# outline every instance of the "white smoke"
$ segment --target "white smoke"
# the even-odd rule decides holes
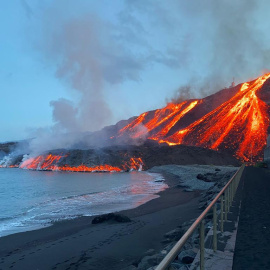
[[[179,72],[186,74],[187,81],[180,86],[177,92],[182,92],[185,97],[184,91],[188,86],[197,97],[204,97],[225,87],[230,86],[234,79],[236,83],[244,82],[257,77],[270,70],[270,36],[269,31],[270,23],[267,19],[270,12],[270,2],[265,0],[260,1],[252,0],[222,0],[218,1],[214,0],[197,1],[173,0],[164,1],[160,0],[151,0],[137,1],[127,0],[127,14],[137,12],[144,15],[152,22],[152,26],[154,30],[150,32],[153,35],[157,27],[159,31],[164,30],[161,42],[168,40],[167,46],[172,58],[180,67]]]
[[[12,164],[12,155],[10,154],[8,155],[7,155],[1,158],[0,161],[0,167],[7,167]]]
[[[162,65],[186,74],[189,87],[179,88],[189,90],[180,94],[181,100],[184,95],[202,97],[231,84],[233,78],[238,82],[247,80],[251,77],[257,77],[259,72],[270,67],[270,51],[267,33],[260,31],[261,18],[262,10],[270,11],[270,3],[266,1],[257,1],[253,0],[241,1],[226,0],[186,1],[173,0],[163,1],[159,0],[125,1],[122,9],[114,21],[106,21],[91,13],[91,5],[79,0],[75,2],[60,0],[50,3],[41,15],[42,23],[40,30],[41,36],[37,48],[42,55],[45,63],[54,66],[56,76],[77,99],[77,101],[61,99],[52,102],[54,126],[49,128],[37,131],[31,144],[32,151],[40,151],[71,146],[83,138],[81,133],[100,129],[112,121],[113,112],[107,103],[105,88],[116,84],[120,84],[126,81],[139,81],[144,70],[153,64]],[[69,11],[73,9],[78,11],[77,6],[85,7],[85,12],[75,13]],[[155,93],[153,89],[153,98]]]
[[[39,129],[31,137],[35,137],[30,144],[31,151],[38,152],[51,149],[69,147],[75,144],[82,139],[81,133],[99,130],[112,122],[113,113],[106,100],[105,86],[120,84],[126,81],[138,81],[144,68],[154,62],[161,63],[168,66],[176,65],[171,56],[162,54],[148,46],[138,34],[144,31],[140,23],[130,19],[131,24],[123,23],[127,18],[120,12],[118,22],[114,24],[107,22],[90,12],[78,15],[64,13],[63,8],[66,2],[59,0],[46,9],[42,15],[41,37],[36,47],[43,57],[44,61],[56,67],[56,77],[63,82],[69,91],[78,98],[77,103],[63,98],[52,102],[54,126],[44,129]],[[76,2],[73,9],[76,9],[77,2]],[[121,106],[121,99],[118,104]]]
[[[67,21],[58,17],[54,23],[49,25],[45,37],[44,53],[47,59],[51,60],[57,64],[56,76],[67,84],[68,88],[76,91],[80,97],[78,102],[75,104],[65,99],[50,102],[53,109],[53,118],[57,125],[63,128],[68,132],[73,132],[75,129],[77,132],[92,131],[99,129],[110,122],[112,114],[106,102],[103,85],[107,72],[102,64],[101,57],[103,57],[105,49],[98,31],[102,31],[102,24],[95,18],[86,16],[82,18],[73,18]]]
[[[106,102],[103,85],[106,78],[110,79],[111,74],[102,63],[106,50],[109,50],[103,46],[108,46],[108,42],[101,41],[102,37],[99,32],[102,31],[102,25],[98,20],[92,16],[87,16],[65,20],[61,14],[48,23],[48,14],[44,18],[44,23],[48,24],[43,37],[44,45],[41,50],[47,61],[49,60],[57,65],[56,76],[66,84],[68,88],[78,93],[79,99],[77,103],[62,98],[50,103],[53,109],[53,116],[54,126],[46,129],[40,129],[36,131],[33,137],[35,137],[30,144],[31,152],[36,153],[51,149],[64,148],[71,146],[77,142],[82,136],[82,132],[89,131],[94,131],[100,129],[111,122],[112,113]],[[117,65],[114,59],[106,59],[109,65]]]

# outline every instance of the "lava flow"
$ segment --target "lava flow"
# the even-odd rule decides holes
[[[270,74],[267,74],[254,81],[243,84],[237,94],[229,100],[197,121],[196,121],[184,129],[180,130],[169,137],[161,141],[170,144],[186,144],[207,147],[215,150],[224,149],[234,150],[236,156],[245,161],[252,161],[253,157],[257,157],[259,152],[261,152],[265,146],[267,135],[267,129],[270,122],[267,111],[267,104],[265,103],[257,97],[256,93],[262,86],[267,79],[270,78]]]
[[[214,100],[214,95],[208,97],[200,100],[190,100],[177,104],[170,104],[159,110],[144,113],[130,123],[119,131],[118,136],[126,135],[132,138],[136,138],[144,135],[146,138],[171,145],[176,145],[181,144],[197,146],[218,150],[228,150],[238,158],[243,161],[253,161],[260,160],[266,143],[267,133],[270,124],[269,113],[269,105],[259,98],[258,94],[266,80],[270,78],[270,73],[262,76],[255,80],[230,89],[225,89],[215,95],[216,100],[227,91],[228,97],[222,104],[207,111],[208,103],[210,99]],[[205,113],[201,113],[202,107]],[[201,114],[201,117],[196,117]]]
[[[199,101],[197,100],[191,100],[189,101],[185,101],[179,104],[170,103],[165,107],[161,109],[156,110],[152,116],[153,112],[147,112],[142,114],[129,124],[123,128],[119,132],[118,137],[122,136],[127,132],[131,138],[138,138],[142,136],[150,133],[153,131],[154,136],[149,139],[157,140],[161,138],[167,134],[170,130],[180,119],[197,105]],[[160,129],[159,133],[154,131]]]
[[[122,164],[119,166],[114,166],[107,164],[98,165],[92,166],[87,166],[83,164],[76,166],[67,165],[67,164],[62,165],[64,159],[68,155],[55,155],[50,154],[46,155],[40,155],[34,158],[29,158],[20,164],[20,168],[26,169],[39,170],[61,171],[80,172],[117,172],[135,170],[141,170],[143,166],[143,162],[141,158],[133,157],[126,161],[122,161]]]
[[[26,169],[41,170],[57,170],[58,168],[56,164],[58,163],[60,159],[61,159],[66,156],[59,155],[55,155],[49,154],[45,156],[41,155],[40,155],[34,158],[30,158],[24,161],[20,164],[20,168]]]

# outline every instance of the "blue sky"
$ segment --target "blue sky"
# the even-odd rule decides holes
[[[1,20],[0,29],[0,98],[1,125],[0,141],[19,140],[35,136],[37,130],[48,130],[56,132],[92,131],[143,112],[165,106],[167,101],[174,97],[185,86],[191,86],[190,97],[202,97],[230,84],[234,76],[237,83],[257,76],[269,68],[270,52],[269,18],[270,5],[267,1],[219,1],[209,0],[200,2],[193,0],[189,1],[173,0],[162,1],[156,0],[98,1],[84,0],[46,0],[42,1],[32,0],[19,0],[15,1],[2,1],[0,13]]]

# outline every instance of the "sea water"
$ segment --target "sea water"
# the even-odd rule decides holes
[[[0,236],[36,229],[49,226],[54,222],[67,219],[71,219],[82,216],[90,216],[134,208],[148,201],[157,197],[156,193],[167,188],[161,175],[157,174],[143,172],[107,173],[79,173],[67,172],[35,171],[10,168],[0,168]]]

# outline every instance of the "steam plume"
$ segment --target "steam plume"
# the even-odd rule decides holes
[[[265,43],[267,39],[262,29],[262,7],[266,10],[270,11],[270,6],[269,2],[251,0],[243,1],[223,0],[219,1],[211,0],[201,2],[191,1],[179,2],[179,8],[194,21],[189,24],[187,29],[191,33],[188,37],[193,44],[189,57],[191,61],[189,66],[194,71],[194,75],[190,81],[191,85],[199,90],[199,95],[204,96],[230,85],[234,77],[237,83],[247,81],[253,77],[257,77],[267,69],[269,69],[270,51],[269,44]],[[191,64],[195,62],[195,67]]]
[[[81,132],[98,130],[111,122],[112,112],[105,97],[104,87],[130,81],[139,81],[144,70],[152,64],[163,65],[186,75],[186,82],[179,86],[181,99],[186,99],[194,96],[202,97],[231,84],[234,77],[237,82],[247,81],[252,77],[257,77],[262,70],[269,69],[270,49],[267,40],[267,31],[259,31],[262,25],[261,17],[262,7],[270,12],[270,2],[250,0],[242,1],[224,0],[188,1],[170,0],[166,1],[156,0],[149,0],[137,1],[127,0],[114,23],[102,20],[88,11],[81,15],[67,14],[62,10],[67,1],[59,0],[43,13],[43,23],[44,29],[40,49],[46,60],[56,66],[56,76],[72,91],[76,93],[78,101],[74,102],[63,99],[51,102],[55,126],[48,129],[46,137],[52,136],[53,145],[64,148],[66,143],[75,143]],[[78,0],[75,5],[80,5],[87,2]],[[36,139],[35,146],[41,145],[40,139]],[[159,46],[153,45],[152,39],[156,41]],[[59,143],[54,141],[59,137]]]
[[[136,11],[141,13],[150,18],[154,30],[158,27],[159,31],[163,29],[163,40],[168,40],[167,47],[167,51],[173,55],[174,61],[179,63],[179,73],[184,75],[186,80],[178,90],[184,99],[186,87],[190,87],[192,92],[198,97],[203,97],[223,88],[230,86],[234,78],[236,83],[247,81],[260,75],[266,72],[270,69],[270,57],[269,34],[267,29],[270,27],[269,23],[266,19],[270,11],[270,1],[264,1],[248,0],[244,1],[222,0],[218,1],[212,0],[201,1],[199,2],[194,0],[188,1],[170,0],[165,2],[160,0],[156,1],[151,0],[139,1],[135,1],[129,0],[127,10],[130,12]],[[186,98],[190,98],[188,93]]]

